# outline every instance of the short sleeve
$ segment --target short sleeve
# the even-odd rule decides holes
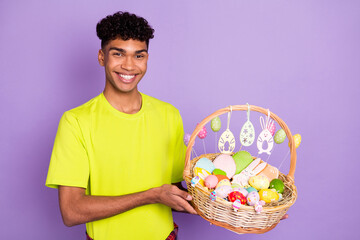
[[[46,182],[46,186],[53,188],[58,188],[59,185],[87,188],[89,177],[89,163],[83,135],[78,120],[74,114],[70,112],[65,112],[60,121],[54,144],[52,153],[47,177]]]
[[[174,158],[172,174],[172,183],[182,182],[183,178],[183,172],[184,168],[185,158],[186,147],[183,140],[184,136],[184,132],[182,119],[179,112],[177,110],[176,123],[176,130],[174,136],[174,150],[173,152]]]

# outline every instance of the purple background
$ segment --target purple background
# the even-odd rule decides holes
[[[150,43],[150,56],[148,72],[140,84],[140,91],[171,103],[179,109],[183,117],[185,132],[192,132],[197,122],[218,109],[230,105],[249,103],[271,109],[287,123],[293,134],[301,133],[303,141],[298,150],[298,162],[295,175],[298,192],[297,202],[289,211],[290,218],[280,223],[274,230],[262,235],[239,235],[215,226],[197,216],[175,213],[175,221],[180,225],[180,239],[295,239],[351,239],[358,235],[359,169],[358,150],[360,131],[359,123],[360,51],[360,1],[331,0],[315,1],[240,1],[108,1],[1,1],[0,2],[0,70],[1,76],[0,99],[0,239],[84,239],[84,225],[68,228],[62,224],[57,199],[57,191],[44,186],[57,125],[62,113],[87,101],[102,92],[104,84],[104,72],[97,62],[97,54],[100,44],[95,32],[95,25],[101,18],[118,10],[130,11],[146,18],[155,29],[155,37]],[[237,139],[246,116],[244,112],[233,113],[231,127]],[[287,152],[286,142],[277,147],[268,161],[277,167]],[[214,135],[210,129],[205,142],[208,153],[214,150]],[[195,148],[198,153],[203,153],[202,141],[197,140]],[[258,115],[252,114],[251,121],[258,126]],[[289,157],[280,171],[287,173]]]

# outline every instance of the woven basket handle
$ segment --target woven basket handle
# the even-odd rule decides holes
[[[191,136],[189,141],[185,159],[185,165],[183,175],[184,179],[190,175],[190,163],[191,151],[193,147],[196,137],[203,127],[214,118],[228,112],[233,111],[248,111],[248,105],[233,105],[235,106],[230,106],[226,108],[220,109],[215,112],[204,119],[199,123],[193,132]],[[297,159],[295,143],[292,135],[288,127],[283,120],[274,113],[270,112],[270,118],[274,119],[280,126],[285,132],[290,143],[290,168],[289,172],[287,176],[290,181],[294,182],[294,177],[296,166],[296,159]],[[268,110],[254,105],[250,105],[250,110],[262,113],[268,116]]]

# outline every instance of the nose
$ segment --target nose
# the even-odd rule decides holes
[[[126,70],[129,71],[135,70],[134,69],[134,59],[132,57],[128,56],[127,56],[122,63],[122,66],[121,67]]]

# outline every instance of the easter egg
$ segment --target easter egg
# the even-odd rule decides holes
[[[207,158],[204,157],[204,158],[199,159],[196,163],[194,167],[196,168],[197,167],[204,169],[210,173],[212,173],[215,168],[215,167],[212,161]]]
[[[266,203],[270,203],[274,201],[277,201],[279,198],[279,196],[277,192],[273,189],[261,189],[259,192],[260,200],[262,200]]]
[[[250,153],[246,151],[240,151],[236,153],[232,156],[232,157],[234,161],[236,166],[236,170],[235,174],[238,174],[248,166],[253,160],[253,159]]]
[[[217,156],[213,162],[213,163],[216,169],[217,168],[223,170],[228,178],[232,178],[235,174],[236,169],[236,165],[233,158],[229,155],[225,154],[219,154],[221,155]]]
[[[218,178],[218,182],[219,182],[224,179],[230,180],[229,179],[226,175],[214,175]]]
[[[254,206],[260,199],[259,193],[256,191],[254,191],[250,193],[247,196],[247,204],[251,206]]]
[[[227,185],[222,185],[224,186],[221,186],[217,188],[216,189],[216,196],[220,197],[221,198],[226,198],[231,191],[232,193],[232,189],[231,186]]]
[[[241,193],[237,191],[232,191],[234,192],[230,192],[228,195],[228,197],[229,201],[233,202],[237,200],[238,198],[240,201],[240,203],[244,205],[245,203],[246,205],[246,197]]]
[[[268,129],[272,135],[273,137],[274,135],[276,130],[276,126],[274,121],[270,121],[268,127]]]
[[[216,117],[212,119],[211,122],[211,128],[214,132],[218,132],[221,128],[221,121],[219,117]]]
[[[199,131],[198,136],[200,139],[204,139],[207,135],[207,130],[205,126],[200,130],[200,133]]]
[[[231,185],[233,189],[237,189],[241,188],[240,184],[236,183],[231,182],[233,183]]]
[[[220,181],[219,181],[216,186],[216,189],[220,187],[221,186],[222,186],[226,185],[231,187],[231,184],[229,180],[228,179],[224,179]]]
[[[283,193],[284,191],[285,186],[284,185],[283,181],[279,179],[273,179],[270,183],[269,189],[270,187],[270,189],[274,189],[279,193]]]
[[[187,133],[185,134],[184,135],[184,143],[187,147],[190,140],[191,135]]]
[[[276,133],[274,137],[274,139],[275,143],[279,144],[283,143],[286,137],[286,134],[284,130],[283,129],[279,129]]]
[[[254,176],[249,179],[249,184],[253,187],[258,190],[263,189],[267,189],[269,187],[270,183],[267,177],[260,175],[256,175],[258,176]]]
[[[257,191],[254,187],[249,186],[250,187],[248,187],[245,189],[249,192],[247,193],[250,193],[254,191],[258,192]]]
[[[204,181],[205,182],[205,186],[210,189],[211,189],[215,188],[218,183],[218,178],[214,175],[210,175],[206,177]]]
[[[294,137],[293,138],[295,143],[295,147],[298,148],[300,145],[302,138],[301,140],[301,135],[300,134],[296,134],[292,136]],[[290,143],[289,141],[289,145],[290,147]]]
[[[248,191],[244,188],[240,187],[238,188],[233,188],[233,190],[233,191],[237,191],[241,193],[246,197],[247,197],[248,193]],[[233,184],[232,186],[233,187]]]
[[[199,184],[201,184],[202,186],[206,186],[205,185],[204,181],[206,177],[210,175],[210,173],[204,169],[197,167],[194,170],[194,176],[199,176],[200,179]]]
[[[226,177],[226,172],[220,169],[217,169],[217,168],[213,170],[212,174],[215,175],[225,175]]]

